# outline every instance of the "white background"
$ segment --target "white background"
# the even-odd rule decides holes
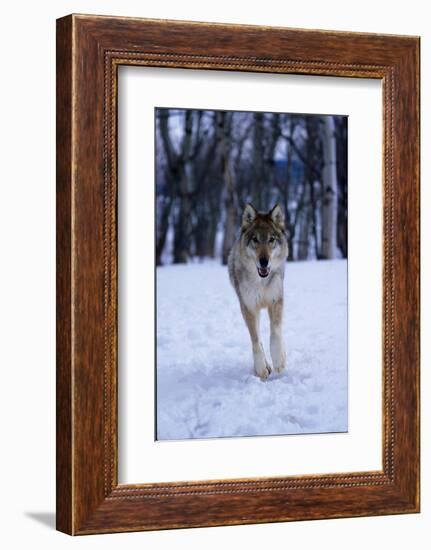
[[[372,470],[382,470],[381,437],[381,342],[382,190],[380,185],[382,170],[382,88],[379,80],[253,74],[129,67],[121,67],[119,75],[119,391],[119,481],[127,483],[216,479]],[[302,435],[295,437],[257,437],[154,442],[154,347],[142,344],[142,326],[149,341],[154,340],[154,271],[148,268],[147,258],[154,256],[154,201],[154,106],[166,106],[238,110],[281,111],[285,109],[301,113],[348,114],[349,202],[349,258],[348,262],[349,342],[348,376],[349,380],[348,433]],[[363,211],[367,211],[367,224],[363,223]],[[368,404],[364,408],[364,394]],[[276,461],[272,457],[286,457]]]
[[[54,276],[55,248],[55,18],[71,12],[96,13],[345,30],[413,34],[422,35],[422,152],[431,150],[430,97],[431,36],[427,3],[419,0],[348,3],[341,0],[257,3],[222,0],[207,3],[197,0],[141,2],[131,0],[24,2],[17,0],[2,7],[2,79],[0,108],[1,138],[1,247],[2,251],[0,297],[2,348],[2,382],[0,386],[1,428],[1,543],[6,548],[30,547],[58,550],[65,547],[94,548],[213,548],[242,546],[257,548],[270,545],[310,549],[317,546],[334,549],[384,546],[392,549],[428,547],[425,539],[431,519],[430,438],[430,338],[422,338],[422,431],[422,515],[334,520],[327,521],[97,536],[74,539],[53,531],[55,490],[54,484],[55,340]],[[422,270],[422,326],[425,336],[431,332],[431,274],[430,167],[423,153],[422,232],[423,253]]]

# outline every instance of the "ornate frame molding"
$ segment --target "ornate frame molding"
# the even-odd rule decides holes
[[[85,16],[71,16],[58,20],[57,144],[58,250],[57,529],[73,534],[133,530],[413,512],[419,511],[419,335],[419,190],[419,42],[417,38],[316,31]],[[119,485],[117,473],[117,244],[116,221],[117,175],[117,66],[130,65],[274,73],[307,74],[381,79],[383,83],[384,125],[384,160],[383,189],[384,198],[383,333],[383,471],[199,482]],[[220,38],[229,44],[218,48]]]

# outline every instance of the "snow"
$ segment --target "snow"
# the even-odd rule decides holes
[[[280,376],[273,373],[265,383],[254,375],[249,336],[241,315],[238,300],[229,282],[227,268],[215,262],[157,267],[157,439],[178,439],[339,432],[347,432],[347,260],[287,263],[285,279],[285,310],[284,333],[287,355],[287,368]],[[263,344],[269,361],[269,325],[267,311],[261,311],[261,327]]]

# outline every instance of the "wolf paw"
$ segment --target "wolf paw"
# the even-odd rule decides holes
[[[265,369],[262,374],[259,375],[260,379],[263,381],[267,380],[272,371],[272,370],[270,366],[271,365],[267,365]]]
[[[274,367],[274,371],[278,374],[280,374],[285,370],[286,366],[286,355],[284,351],[274,350],[272,350],[272,358]]]
[[[285,369],[286,368],[286,364],[284,363],[285,364],[281,364],[275,367],[274,370],[277,374],[281,374]]]
[[[272,369],[266,358],[263,348],[260,343],[253,351],[254,369],[256,375],[262,380],[266,380],[271,373]]]
[[[258,365],[255,365],[255,372],[258,377],[263,381],[264,381],[268,378],[272,371],[272,369],[269,363],[265,360],[263,362]]]

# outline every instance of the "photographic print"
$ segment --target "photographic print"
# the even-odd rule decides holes
[[[347,188],[347,116],[336,115],[155,108],[156,239],[156,440],[169,440],[342,432],[348,431],[347,296]]]

